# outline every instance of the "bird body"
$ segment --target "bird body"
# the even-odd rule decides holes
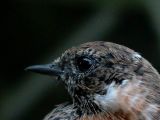
[[[27,68],[27,70],[42,73],[59,76],[58,77],[59,80],[63,81],[73,101],[71,104],[62,104],[58,106],[50,113],[43,120],[160,120],[160,76],[156,69],[144,58],[136,52],[124,46],[113,43],[100,41],[95,42],[89,42],[81,45],[77,47],[73,47],[65,51],[62,56],[53,61],[52,63],[46,66],[32,66]]]

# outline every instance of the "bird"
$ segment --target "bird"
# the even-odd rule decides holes
[[[125,46],[110,42],[100,41],[94,41],[92,42],[87,42],[75,47],[73,47],[67,50],[59,57],[48,64],[37,65],[33,65],[26,68],[27,72],[28,71],[39,73],[52,76],[57,76],[57,81],[62,81],[73,101],[60,104],[55,107],[49,114],[45,116],[43,120],[160,120],[160,75],[156,69],[152,66],[150,62],[145,59],[142,55],[135,51]]]

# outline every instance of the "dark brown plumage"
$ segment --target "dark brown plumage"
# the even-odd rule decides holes
[[[124,46],[112,43],[100,41],[95,42],[91,42],[83,44],[78,47],[74,47],[64,52],[61,57],[58,58],[50,64],[46,65],[34,66],[28,67],[27,70],[42,73],[58,76],[59,80],[63,81],[67,89],[73,100],[73,104],[63,104],[56,107],[51,113],[46,116],[44,120],[160,120],[160,75],[150,63],[140,55],[136,52]]]

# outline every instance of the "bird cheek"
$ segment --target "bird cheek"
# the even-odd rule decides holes
[[[96,88],[94,87],[98,88],[101,83],[100,82],[98,78],[94,77],[87,77],[89,78],[85,78],[84,81],[84,85],[90,88]]]

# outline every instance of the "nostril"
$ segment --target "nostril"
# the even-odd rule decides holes
[[[54,64],[50,64],[49,66],[50,68],[54,68],[55,65]]]

